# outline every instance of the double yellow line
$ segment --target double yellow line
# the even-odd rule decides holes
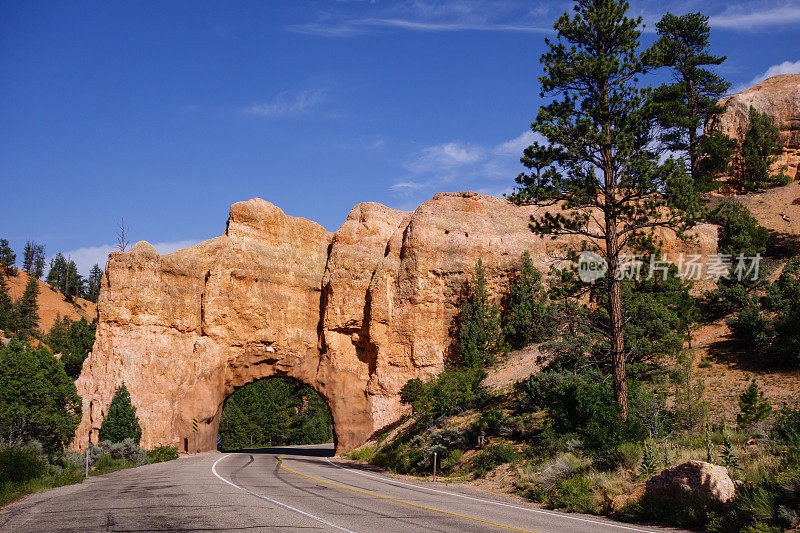
[[[506,530],[523,533],[536,533],[532,531],[519,528],[486,520],[426,506],[382,495],[350,487],[336,483],[320,479],[309,475],[298,472],[285,466],[282,461],[284,456],[282,455],[276,458],[276,463],[280,469],[304,478],[333,487],[368,496],[409,506],[450,516],[483,524]]]

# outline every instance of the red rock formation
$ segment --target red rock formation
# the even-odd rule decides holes
[[[800,74],[785,74],[772,77],[744,91],[721,100],[720,104],[726,107],[725,113],[718,117],[709,127],[737,139],[742,139],[749,128],[749,110],[751,106],[760,112],[770,115],[781,132],[781,139],[785,148],[777,164],[787,167],[786,173],[796,180],[800,166]]]
[[[199,449],[213,449],[224,401],[235,389],[263,377],[285,376],[313,386],[331,406],[339,452],[360,445],[379,430],[397,421],[408,409],[399,403],[398,391],[409,378],[431,376],[442,370],[451,344],[450,332],[460,291],[481,257],[486,265],[490,288],[498,292],[527,249],[538,267],[546,272],[564,241],[537,237],[528,229],[529,216],[542,208],[515,206],[502,199],[470,193],[439,194],[409,214],[374,203],[358,204],[335,235],[311,221],[285,215],[280,209],[259,198],[232,205],[226,234],[162,257],[148,243],[138,243],[130,252],[110,254],[100,296],[97,341],[76,385],[84,401],[84,417],[77,432],[76,445],[83,446],[95,439],[116,386],[125,381],[142,424],[144,447],[166,444],[184,449],[184,439],[191,441],[191,419],[200,420]],[[692,252],[707,255],[716,253],[716,226],[702,225],[695,243],[679,243],[665,236],[667,253]]]

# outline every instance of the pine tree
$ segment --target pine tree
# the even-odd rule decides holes
[[[90,271],[87,283],[86,295],[88,300],[96,303],[98,300],[103,272],[97,264],[95,264]]]
[[[607,332],[615,398],[621,418],[628,419],[628,403],[624,326],[625,320],[620,279],[621,255],[626,247],[642,233],[657,227],[669,228],[682,237],[695,221],[692,214],[680,206],[693,203],[677,193],[664,194],[686,180],[685,166],[671,158],[661,165],[657,153],[651,150],[655,134],[652,124],[652,106],[648,105],[649,89],[641,87],[639,79],[648,69],[639,54],[640,19],[627,18],[628,3],[611,0],[576,0],[573,18],[564,13],[555,24],[557,41],[545,40],[550,50],[542,56],[544,74],[540,79],[544,96],[563,97],[541,108],[532,129],[542,134],[552,146],[561,150],[553,171],[543,175],[543,184],[519,189],[510,198],[516,202],[543,205],[561,204],[563,210],[532,218],[531,229],[538,234],[579,236],[598,245],[596,251],[603,254],[609,268],[604,287],[609,322]]]
[[[15,307],[16,329],[21,338],[26,339],[34,336],[39,327],[39,309],[38,300],[39,290],[38,281],[34,276],[29,278],[22,296],[16,303]]]
[[[698,12],[677,16],[667,12],[656,25],[656,31],[659,37],[645,55],[645,59],[652,67],[665,67],[671,70],[674,83],[661,85],[654,90],[652,100],[659,125],[662,129],[661,140],[667,149],[685,154],[689,173],[696,191],[702,193],[716,188],[716,177],[725,171],[736,143],[718,132],[702,135],[703,126],[725,110],[717,103],[731,85],[724,79],[706,68],[720,65],[726,60],[726,56],[713,56],[708,51],[710,30],[707,17]],[[728,146],[728,151],[719,149]],[[712,157],[706,157],[707,150]]]
[[[740,158],[739,180],[742,187],[745,191],[756,191],[777,185],[785,185],[788,181],[788,177],[783,174],[772,176],[770,169],[778,159],[783,147],[781,142],[779,129],[775,126],[772,119],[768,114],[759,112],[751,106],[749,114],[750,126],[742,142]]]
[[[45,257],[45,247],[32,241],[27,241],[24,250],[23,269],[27,272],[29,276],[33,276],[37,278],[41,278],[43,272]]]
[[[748,387],[739,397],[738,401],[740,412],[737,416],[737,424],[740,430],[744,430],[752,425],[765,419],[771,414],[772,410],[771,406],[764,396],[764,392],[760,390],[754,378]]]
[[[0,239],[0,270],[7,276],[16,276],[16,269],[15,267],[16,255],[10,247],[9,242],[5,239]]]
[[[0,332],[12,329],[12,324],[11,322],[13,306],[12,301],[10,297],[8,284],[2,271],[0,271]]]
[[[479,367],[491,363],[493,350],[496,346],[500,334],[499,311],[497,304],[491,301],[488,291],[484,265],[479,258],[470,284],[467,297],[463,300],[457,322],[457,349],[464,365],[471,368]]]
[[[120,442],[130,437],[138,445],[141,439],[142,432],[136,412],[136,408],[132,405],[130,395],[124,383],[116,390],[107,413],[102,423],[100,430],[100,439],[115,442]]]
[[[50,261],[50,268],[45,281],[54,289],[60,292],[64,293],[66,289],[67,269],[67,261],[59,251]]]
[[[547,292],[541,282],[542,275],[533,265],[528,252],[522,253],[520,272],[510,286],[507,298],[507,309],[503,316],[503,338],[513,348],[520,349],[532,343],[542,341],[551,335],[554,325],[552,309],[548,302]]]

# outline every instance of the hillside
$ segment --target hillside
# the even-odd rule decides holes
[[[76,321],[83,317],[88,321],[94,320],[97,315],[97,309],[95,304],[81,298],[77,298],[74,305],[66,300],[60,292],[54,290],[46,283],[39,279],[39,294],[38,298],[40,322],[39,326],[45,333],[51,328],[57,316],[67,317]],[[20,298],[28,281],[28,276],[23,270],[18,270],[17,276],[7,278],[12,299]]]

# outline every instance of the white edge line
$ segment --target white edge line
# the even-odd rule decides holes
[[[569,515],[570,514],[553,512],[534,508],[524,507],[506,503],[484,499],[446,491],[431,488],[419,485],[408,483],[388,477],[375,475],[362,472],[356,469],[346,467],[332,462],[329,458],[325,458],[327,462],[335,467],[353,472],[368,477],[378,479],[383,481],[407,486],[419,489],[458,497],[470,500],[521,510],[585,522],[595,524],[599,526],[607,526],[632,531],[644,533],[653,533],[653,530],[646,530],[622,525],[611,522],[602,522]]]
[[[319,517],[313,515],[288,505],[275,500],[263,495],[258,494],[236,484],[224,478],[217,473],[216,468],[217,464],[224,459],[230,456],[230,453],[218,459],[213,465],[211,469],[213,474],[219,479],[228,484],[253,496],[270,502],[317,521],[339,530],[351,533],[355,533],[355,532],[346,528],[339,526]]]

